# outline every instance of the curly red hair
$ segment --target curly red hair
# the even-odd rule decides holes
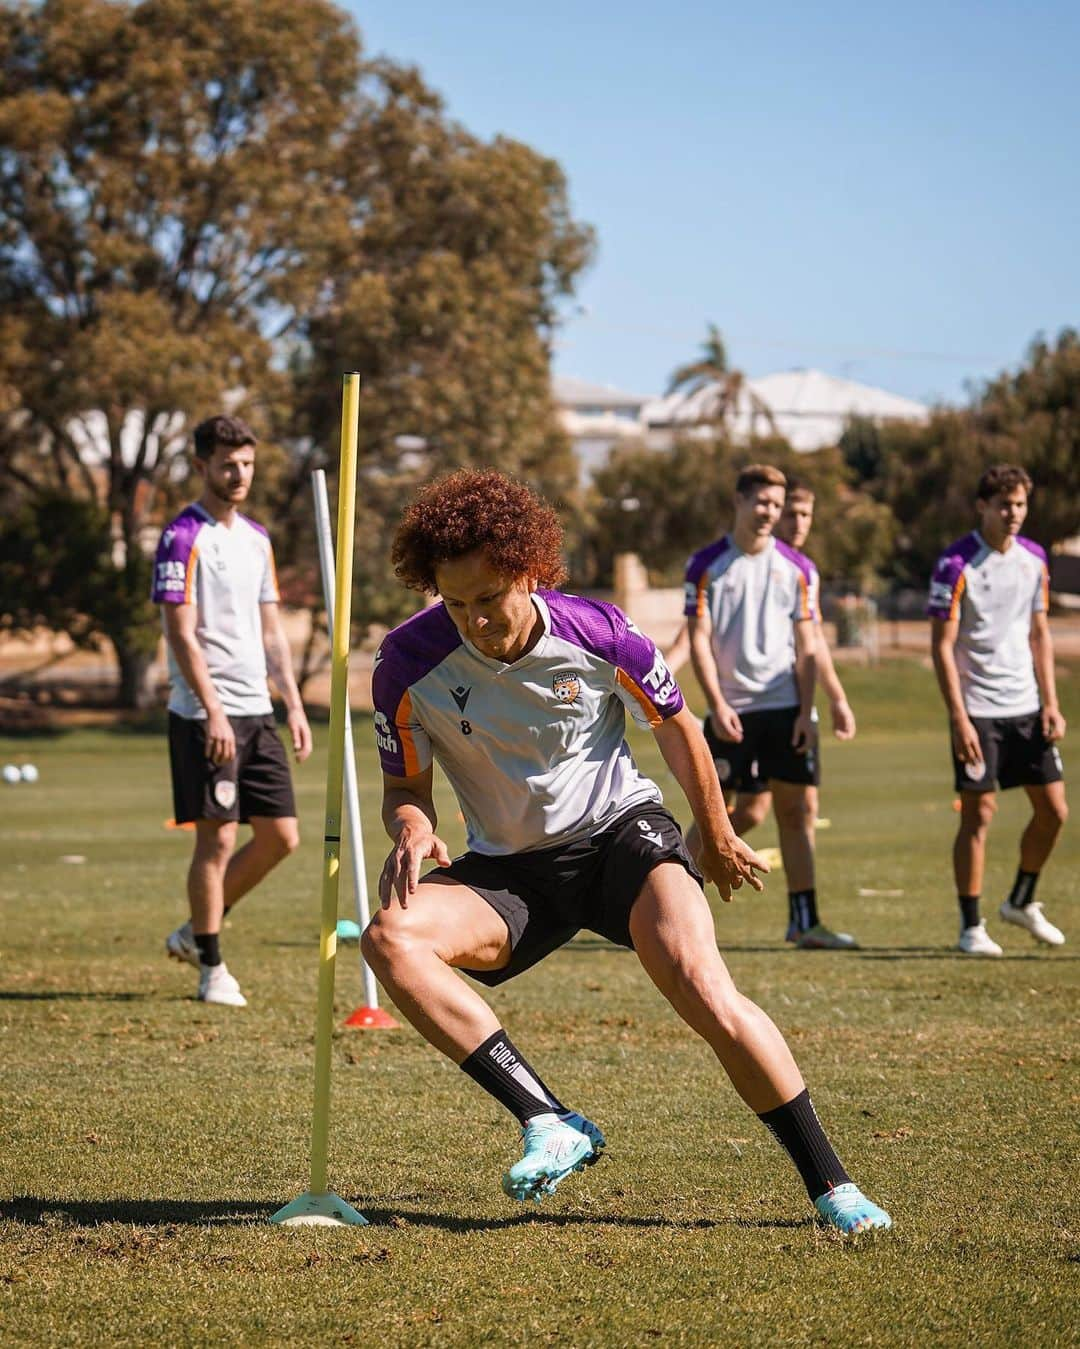
[[[558,585],[567,576],[562,559],[562,528],[552,507],[526,485],[496,471],[462,469],[423,487],[405,509],[394,539],[391,556],[396,576],[409,588],[436,594],[435,570],[440,564],[480,550],[494,569],[507,576],[533,578],[538,585],[549,588]]]

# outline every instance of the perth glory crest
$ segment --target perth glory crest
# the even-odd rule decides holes
[[[552,682],[553,691],[558,700],[565,703],[572,703],[576,701],[580,692],[580,680],[576,674],[569,672],[562,672],[554,674]]]

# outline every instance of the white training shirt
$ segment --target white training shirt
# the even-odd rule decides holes
[[[1040,696],[1029,642],[1032,616],[1048,608],[1049,576],[1045,551],[1031,540],[1017,535],[1003,552],[990,547],[976,530],[951,545],[940,557],[932,575],[927,613],[931,618],[959,621],[955,657],[966,710],[970,716],[995,718],[1025,716],[1039,711]]]
[[[553,591],[535,592],[531,599],[543,622],[543,635],[533,648],[511,664],[486,656],[461,636],[442,603],[423,610],[388,634],[376,655],[373,682],[376,738],[385,774],[411,778],[437,760],[458,799],[466,824],[469,849],[481,854],[502,855],[555,846],[596,833],[616,817],[640,804],[663,800],[658,786],[639,772],[624,738],[626,708],[642,726],[654,728],[683,707],[682,695],[656,647],[614,606]]]
[[[226,714],[233,716],[264,715],[272,711],[259,605],[280,600],[270,538],[264,528],[243,515],[235,514],[231,527],[217,521],[197,502],[186,509],[164,529],[155,558],[152,601],[157,604],[194,604],[197,608],[196,637],[206,659],[210,677]],[[206,709],[185,680],[169,646],[168,657],[171,688],[168,710],[188,719],[205,719]]]
[[[723,699],[737,712],[789,708],[801,704],[796,677],[795,623],[817,619],[819,581],[816,567],[802,553],[773,537],[759,554],[746,554],[728,535],[691,556],[686,570],[685,615],[701,617],[708,613],[712,622],[711,646]]]

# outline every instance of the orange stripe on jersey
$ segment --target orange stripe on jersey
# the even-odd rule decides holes
[[[1044,612],[1049,613],[1050,603],[1050,575],[1047,567],[1043,564],[1042,573],[1042,585]]]
[[[421,770],[414,740],[408,724],[412,717],[411,695],[407,689],[399,703],[395,716],[395,727],[401,737],[404,764],[406,777],[416,776]]]
[[[633,679],[619,667],[616,671],[617,682],[634,696],[648,721],[650,726],[655,728],[663,723],[663,719],[645,693]]]
[[[811,618],[809,595],[809,589],[807,579],[800,569],[797,574],[800,587],[801,601],[801,618],[806,619]]]
[[[192,592],[196,565],[198,557],[198,548],[193,546],[189,555],[185,577],[184,599],[184,603],[192,603]]]
[[[706,594],[708,586],[708,570],[706,569],[699,578],[697,592],[697,605],[696,616],[700,618],[704,616],[706,612]]]
[[[272,582],[277,600],[280,601],[281,593],[274,556],[272,548],[268,544],[269,562]]]
[[[958,618],[963,594],[966,587],[966,579],[963,571],[961,571],[954,589],[950,608],[949,619],[952,620]]]

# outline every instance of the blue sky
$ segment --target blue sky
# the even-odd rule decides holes
[[[578,290],[584,312],[568,319],[556,350],[555,369],[643,393],[660,392],[674,366],[694,356],[710,319],[725,335],[733,364],[753,375],[808,365],[925,400],[962,400],[966,384],[1018,363],[1033,335],[1080,322],[1080,121],[1076,96],[1080,13],[1078,3],[909,3],[745,4],[587,0],[516,6],[471,0],[457,6],[423,0],[352,0],[367,52],[418,65],[455,117],[479,137],[508,134],[559,160],[567,174],[575,213],[599,232],[599,254]]]

